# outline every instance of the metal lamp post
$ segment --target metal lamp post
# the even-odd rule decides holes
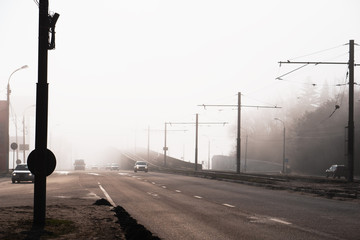
[[[283,124],[283,168],[282,172],[285,173],[286,173],[285,164],[285,132],[286,132],[284,120],[283,122],[281,119],[277,118],[273,119],[279,121]]]
[[[11,94],[10,85],[10,80],[13,74],[18,71],[24,69],[28,68],[28,65],[25,65],[13,71],[10,75],[8,79],[7,88],[7,114],[6,127],[7,131],[6,144],[7,148],[6,155],[7,164],[6,164],[8,171],[9,169],[9,133],[9,125],[10,107],[10,92]]]
[[[33,107],[36,107],[36,105],[33,105],[29,106],[24,110],[23,115],[23,122],[22,120],[23,128],[23,163],[26,163],[26,155],[25,151],[28,150],[30,149],[26,149],[26,145],[25,142],[26,144],[25,138],[26,132],[25,128],[26,130],[25,123],[25,114],[27,110]]]

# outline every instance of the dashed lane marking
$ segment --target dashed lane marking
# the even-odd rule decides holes
[[[86,174],[90,175],[99,176],[101,175],[97,173],[93,173],[91,172]]]
[[[193,196],[198,199],[202,199],[202,197],[200,196],[195,196],[197,195]]]
[[[182,192],[179,190],[175,190],[175,192],[180,193]]]
[[[275,218],[270,218],[269,220],[279,223],[287,225],[291,225],[292,223],[285,221]]]
[[[166,189],[167,187],[166,186],[162,186],[162,188]]]
[[[234,208],[236,206],[228,204],[227,203],[223,203],[222,205],[230,208]]]
[[[158,197],[159,195],[156,193],[148,192],[146,193],[154,197]]]

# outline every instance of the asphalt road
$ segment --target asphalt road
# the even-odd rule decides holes
[[[240,184],[192,177],[151,172],[147,173],[140,172],[136,173],[123,171],[115,172],[107,172],[103,171],[93,172],[71,172],[67,174],[61,174],[55,173],[48,177],[48,202],[65,197],[107,197],[116,205],[120,205],[149,230],[163,239],[308,239],[360,239],[359,223],[360,209],[360,204],[349,201],[341,201],[315,197],[303,194],[272,190]],[[30,200],[28,196],[32,194],[32,184],[12,184],[8,181],[0,179],[0,205],[7,205],[6,200],[12,194],[18,194],[17,204],[22,204]]]

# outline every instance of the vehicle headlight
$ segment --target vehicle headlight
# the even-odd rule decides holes
[[[16,173],[13,173],[12,176],[16,176]]]
[[[29,173],[29,176],[32,176],[32,173]]]

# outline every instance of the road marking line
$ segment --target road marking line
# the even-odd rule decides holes
[[[99,187],[103,192],[105,196],[110,203],[113,207],[116,207],[116,205],[113,200],[112,200],[110,196],[106,191],[101,185],[99,181],[98,183]]]
[[[279,223],[287,225],[291,225],[293,223],[288,222],[275,218],[270,218],[269,220]]]
[[[154,182],[150,182],[154,185],[157,183]]]
[[[167,187],[166,186],[162,186],[162,188],[166,189]]]
[[[97,173],[93,173],[91,172],[86,174],[90,175],[99,176],[101,175]]]
[[[176,190],[174,191],[180,193],[182,191],[178,190]]]
[[[202,197],[200,196],[195,196],[197,195],[193,196],[198,199],[202,199]]]
[[[227,203],[223,203],[222,205],[227,207],[234,208],[236,206],[228,204]]]
[[[149,192],[146,193],[154,197],[158,197],[159,195],[155,193]]]

